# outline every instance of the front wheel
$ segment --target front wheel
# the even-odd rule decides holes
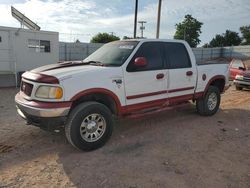
[[[104,105],[100,103],[94,102],[85,102],[75,107],[70,114],[69,118],[65,127],[65,133],[68,140],[72,145],[81,150],[86,151],[90,151],[99,148],[105,144],[109,139],[112,133],[113,127],[113,121],[112,114],[108,108]]]
[[[204,96],[196,101],[196,107],[197,111],[200,115],[209,116],[213,115],[218,111],[220,103],[221,98],[220,95],[220,91],[217,87],[213,86],[209,86],[209,87],[205,95],[206,96]]]

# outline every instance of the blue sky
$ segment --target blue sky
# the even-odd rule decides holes
[[[134,6],[134,0],[47,0],[0,0],[0,26],[20,27],[20,25],[11,15],[10,8],[11,4],[39,25],[44,30],[58,31],[60,34],[60,41],[73,41],[78,38],[83,42],[89,42],[92,36],[100,32],[114,32],[118,37],[129,36],[133,36]],[[162,7],[160,38],[173,38],[175,31],[175,24],[181,22],[186,14],[190,14],[197,19],[205,24],[202,27],[202,33],[200,37],[201,41],[201,45],[208,42],[217,34],[221,34],[227,29],[239,32],[239,27],[245,25],[250,25],[250,0],[211,0],[207,1],[201,0],[163,0]],[[143,20],[147,21],[144,33],[145,37],[154,39],[156,31],[156,24],[158,0],[139,0],[139,5],[138,20]],[[140,35],[139,29],[136,35]]]

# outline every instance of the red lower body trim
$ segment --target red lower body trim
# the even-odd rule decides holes
[[[200,98],[204,96],[204,92],[198,92],[194,94],[194,99],[196,99]]]
[[[182,91],[191,90],[195,88],[193,87],[187,87],[185,88],[181,88],[169,90],[168,93],[170,93]]]
[[[135,119],[140,118],[146,116],[152,115],[156,113],[161,113],[159,112],[165,111],[179,109],[183,109],[190,106],[190,103],[188,102],[184,102],[182,103],[181,103],[177,105],[167,106],[155,109],[155,110],[150,111],[142,113],[133,113],[126,116],[124,117],[129,118]]]
[[[134,99],[139,98],[152,96],[156,95],[165,94],[168,92],[166,91],[157,91],[159,92],[155,92],[149,93],[141,94],[129,96],[125,97],[128,99]]]
[[[192,100],[200,98],[203,96],[204,92],[197,92],[199,93],[185,95],[168,98],[160,99],[152,101],[129,105],[121,107],[121,114],[124,115],[135,113],[136,113],[141,110],[144,110],[152,108],[163,108],[165,107],[178,105],[178,104],[186,102],[190,100]]]
[[[174,97],[161,99],[142,103],[129,105],[122,107],[122,113],[123,115],[132,113],[137,112],[141,110],[148,109],[156,107],[161,107],[174,105],[176,104],[190,100],[191,100],[195,97],[194,96],[193,94],[187,94],[189,95],[185,95]]]
[[[190,90],[194,89],[193,85],[192,87],[179,88],[170,90],[164,90],[156,92],[147,93],[135,95],[128,96],[125,98],[130,99],[134,99],[139,98],[152,96],[157,95],[169,93],[171,93],[183,91]]]

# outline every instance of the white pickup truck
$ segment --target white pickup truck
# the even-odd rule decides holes
[[[194,55],[190,47],[185,41],[173,40],[156,40],[145,39],[141,40],[130,40],[118,41],[106,44],[82,61],[64,62],[41,67],[30,71],[25,72],[22,76],[22,80],[20,91],[15,97],[18,114],[29,122],[27,123],[35,125],[47,130],[55,130],[63,126],[68,140],[72,145],[82,150],[88,151],[99,148],[105,144],[111,136],[114,122],[114,117],[123,117],[143,115],[165,109],[170,109],[187,102],[191,100],[196,103],[197,112],[202,115],[208,116],[216,113],[220,104],[220,94],[224,92],[229,86],[228,77],[229,75],[228,64],[209,64],[197,65]]]

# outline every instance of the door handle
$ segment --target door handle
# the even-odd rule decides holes
[[[157,80],[164,78],[164,74],[162,73],[160,73],[156,75],[156,79],[159,79]]]
[[[193,75],[193,71],[187,71],[186,74],[188,76],[192,76]]]

